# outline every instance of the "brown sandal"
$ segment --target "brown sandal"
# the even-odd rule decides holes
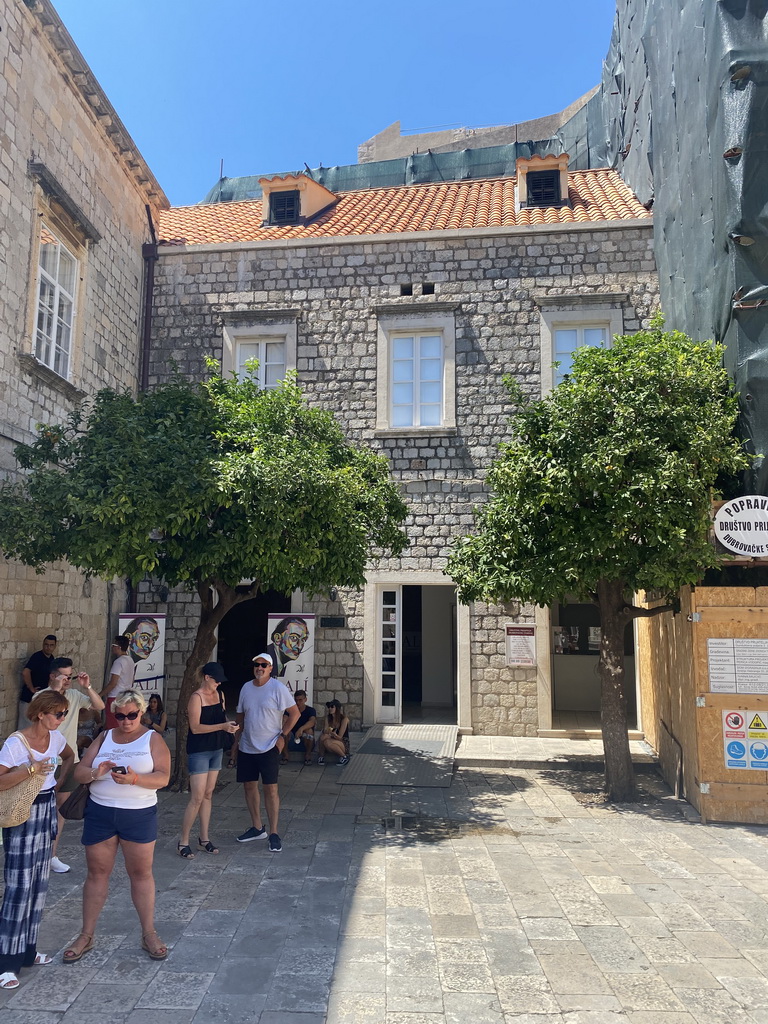
[[[85,954],[94,948],[94,937],[87,933],[81,932],[77,937],[73,944],[63,952],[63,961],[66,965],[78,962]],[[84,937],[88,940],[86,944],[80,951],[73,949],[80,937]]]
[[[168,954],[168,948],[159,938],[157,931],[142,935],[142,941],[141,946],[147,952],[151,959],[156,960],[163,960],[167,958]],[[154,935],[158,943],[152,946],[147,942],[147,935]]]

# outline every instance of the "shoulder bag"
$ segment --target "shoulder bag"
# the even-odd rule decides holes
[[[0,828],[11,828],[26,822],[30,815],[32,805],[39,794],[48,776],[38,770],[11,788],[0,792]],[[17,736],[27,748],[30,753],[30,760],[35,763],[32,750],[28,743],[21,733],[15,732],[12,736]]]
[[[71,793],[58,809],[58,813],[66,820],[83,820],[85,809],[89,795],[90,789],[90,783],[81,783]],[[102,744],[106,731],[102,731],[93,741],[97,754]]]

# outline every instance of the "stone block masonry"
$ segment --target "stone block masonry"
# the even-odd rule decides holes
[[[621,311],[625,334],[646,326],[658,302],[652,245],[652,224],[630,224],[501,230],[355,239],[218,247],[160,247],[150,381],[164,380],[172,360],[191,378],[204,375],[206,357],[223,358],[223,325],[232,314],[247,325],[249,312],[260,318],[296,310],[296,368],[308,401],[333,410],[349,437],[384,452],[410,506],[406,527],[411,544],[400,558],[377,561],[375,570],[395,573],[407,585],[410,573],[442,571],[453,540],[473,527],[475,507],[486,499],[485,477],[499,444],[508,437],[509,401],[503,378],[511,372],[532,398],[541,395],[542,343],[540,301],[566,311],[601,301]],[[384,308],[389,322],[401,312],[404,326],[437,309],[453,317],[455,332],[455,373],[455,425],[434,430],[392,431],[376,428],[380,395],[387,382],[379,379],[379,324]],[[505,667],[503,625],[511,617],[507,609],[479,606],[470,610],[471,726],[478,733],[536,736],[538,717],[535,671]],[[347,629],[317,634],[315,701],[343,695],[356,726],[363,718],[364,650],[374,639],[365,635],[363,594],[343,593],[339,595]],[[169,695],[177,688],[190,641],[185,627],[170,670]],[[305,602],[305,610],[339,615],[339,605]],[[170,595],[169,613],[183,614],[177,595]],[[533,622],[533,610],[525,608],[516,621]],[[434,284],[434,295],[421,295],[422,283]],[[401,296],[401,285],[412,285],[413,296]]]
[[[114,143],[116,117],[80,56],[73,51],[51,5],[0,0],[0,315],[0,478],[15,474],[14,445],[33,441],[37,423],[64,423],[77,405],[102,387],[135,389],[138,378],[143,267],[141,246],[149,238],[145,206],[148,202],[156,218],[163,201],[150,186],[151,172],[137,173],[141,159],[124,141],[121,152]],[[109,633],[117,624],[108,620],[107,584],[87,580],[69,566],[54,566],[41,575],[0,558],[2,617],[0,621],[0,736],[15,726],[21,667],[48,632],[60,635],[59,654],[74,657],[77,667],[89,671],[98,689],[103,684]],[[43,223],[78,260],[73,285],[75,304],[69,369],[60,374],[36,359],[38,264]]]

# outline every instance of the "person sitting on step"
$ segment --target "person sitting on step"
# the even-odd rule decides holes
[[[338,765],[343,766],[349,762],[349,721],[340,702],[335,699],[326,703],[326,714],[324,728],[318,742],[318,754],[317,765],[324,765],[326,752],[338,755]]]

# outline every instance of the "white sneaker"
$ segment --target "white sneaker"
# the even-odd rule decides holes
[[[58,873],[66,873],[71,870],[70,865],[64,863],[57,857],[53,857],[51,861],[51,868],[53,872]]]

